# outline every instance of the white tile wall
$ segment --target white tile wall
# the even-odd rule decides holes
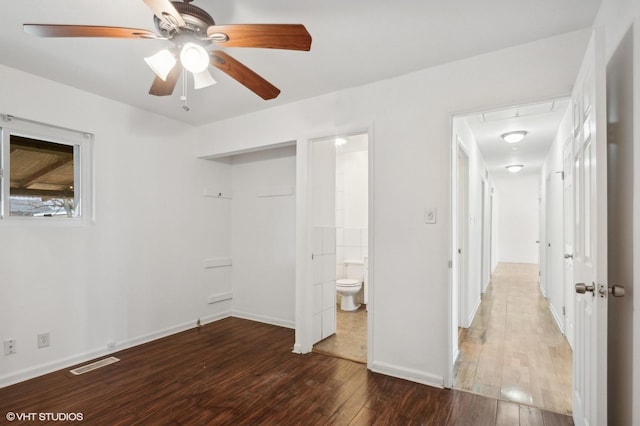
[[[336,327],[336,307],[335,305],[328,309],[323,311],[322,316],[322,338],[325,338],[335,333]],[[330,334],[326,334],[326,330],[334,330]]]
[[[322,284],[322,309],[323,311],[334,306],[335,306],[335,281],[330,281]]]
[[[324,283],[330,281],[335,283],[336,277],[336,267],[335,269],[336,261],[336,254],[323,254],[322,257],[322,282]]]
[[[320,312],[316,314],[314,314],[313,321],[313,329],[312,333],[314,342],[318,342],[318,341],[322,340],[322,326],[323,322],[322,319],[322,315]]]
[[[318,227],[314,227],[312,233],[312,252],[315,254],[321,254],[322,252],[322,228]]]
[[[351,229],[345,228],[343,232],[344,236],[344,246],[351,247],[361,247],[361,229]]]
[[[322,309],[322,284],[318,284],[313,287],[313,314],[317,314],[321,313]]]
[[[313,275],[313,283],[314,285],[321,284],[322,282],[322,255],[316,254],[314,252],[314,257],[312,261]]]
[[[336,227],[341,228],[344,226],[344,210],[339,210],[341,211],[336,211]]]
[[[335,228],[331,227],[322,228],[322,253],[324,254],[331,253],[335,254],[336,246],[336,232]]]
[[[362,248],[359,246],[355,247],[351,246],[345,246],[344,249],[344,259],[343,263],[347,260],[356,260],[363,261]]]

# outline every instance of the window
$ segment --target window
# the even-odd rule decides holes
[[[0,123],[1,138],[0,164],[2,180],[0,206],[0,218],[7,219],[19,217],[24,218],[80,218],[87,215],[87,200],[91,197],[88,192],[90,177],[85,171],[88,167],[88,156],[92,135],[5,116]]]

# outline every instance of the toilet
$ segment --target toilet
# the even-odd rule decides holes
[[[346,278],[336,280],[336,291],[341,296],[340,301],[340,309],[343,311],[356,311],[361,305],[355,303],[355,297],[360,291],[362,289],[364,276],[364,262],[359,260],[347,260],[344,262],[345,268],[345,274]]]

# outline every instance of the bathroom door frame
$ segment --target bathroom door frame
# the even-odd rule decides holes
[[[311,220],[313,194],[312,182],[310,174],[311,166],[311,145],[314,141],[335,137],[362,134],[367,134],[368,138],[368,284],[367,341],[367,368],[371,369],[374,350],[375,280],[375,249],[374,172],[374,123],[368,123],[356,123],[344,127],[318,132],[298,138],[296,142],[296,276],[295,313],[295,342],[292,352],[302,354],[311,352],[313,348],[313,296],[311,283],[313,279],[312,250],[312,243],[311,236],[313,224]]]

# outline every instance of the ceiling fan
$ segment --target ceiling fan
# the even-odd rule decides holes
[[[212,65],[230,76],[265,100],[273,99],[279,95],[280,90],[246,66],[223,51],[206,49],[216,45],[223,47],[250,47],[309,51],[311,46],[311,36],[302,24],[246,24],[216,25],[212,17],[205,10],[190,4],[192,0],[175,1],[163,0],[143,0],[154,13],[154,21],[157,33],[143,29],[119,27],[80,25],[23,24],[24,32],[43,37],[78,37],[133,38],[170,40],[174,45],[168,49],[164,49],[145,60],[156,75],[151,87],[149,93],[157,96],[167,96],[172,94],[183,68],[193,74],[194,84],[196,89],[213,85],[215,81],[208,70],[208,66]]]

